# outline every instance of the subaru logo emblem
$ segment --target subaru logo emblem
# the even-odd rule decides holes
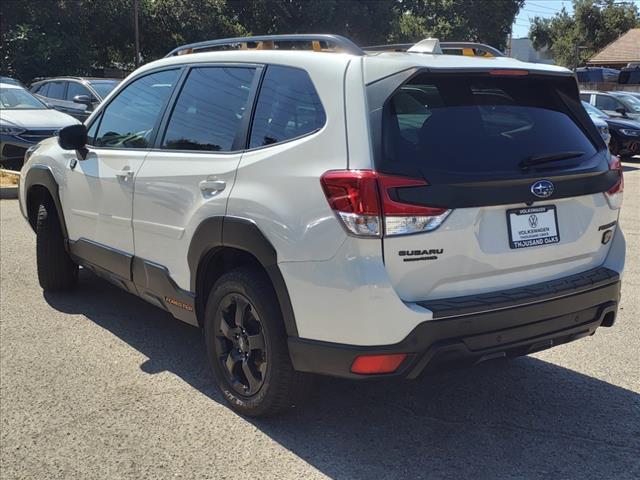
[[[547,180],[540,180],[533,184],[530,189],[533,194],[534,195],[540,198],[547,198],[551,196],[554,191],[554,187],[553,183]]]

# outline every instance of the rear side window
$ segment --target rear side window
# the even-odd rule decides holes
[[[256,69],[248,68],[204,67],[192,69],[179,95],[167,126],[162,148],[213,151],[231,151],[241,122],[244,116],[248,112],[247,105],[251,85]]]
[[[103,111],[94,144],[98,147],[131,148],[149,148],[156,122],[157,122],[164,106],[172,91],[179,74],[179,70],[167,70],[150,74],[137,79],[125,87],[117,95]]]
[[[422,74],[403,85],[388,99],[383,109],[381,169],[388,172],[425,170],[464,174],[507,172],[518,170],[520,162],[529,158],[566,152],[582,152],[584,158],[589,158],[597,152],[595,145],[575,119],[575,112],[571,111],[553,80],[533,77],[522,78],[494,77],[487,75],[436,75]],[[575,100],[576,108],[582,109]]]
[[[63,100],[65,92],[65,86],[66,82],[58,81],[50,82],[49,85],[47,96],[49,98]]]
[[[276,66],[269,66],[264,77],[260,92],[252,127],[250,142],[250,148],[261,147],[281,142],[301,136],[320,129],[325,123],[326,115],[316,91],[307,73],[303,70],[295,68]]]
[[[596,95],[596,99],[595,104],[596,107],[602,110],[608,110],[613,111],[624,106],[616,99],[610,96],[604,95]]]

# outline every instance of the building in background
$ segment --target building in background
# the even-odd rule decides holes
[[[636,28],[630,30],[608,45],[591,58],[588,62],[588,66],[596,66],[620,69],[630,64],[640,63],[640,28]]]

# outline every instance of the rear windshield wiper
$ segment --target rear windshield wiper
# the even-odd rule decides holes
[[[568,151],[564,152],[561,152],[536,156],[532,156],[522,161],[521,161],[519,165],[521,169],[526,169],[531,166],[546,163],[568,159],[574,158],[582,156],[586,152],[578,151]]]

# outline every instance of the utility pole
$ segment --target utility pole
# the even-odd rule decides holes
[[[134,64],[136,69],[138,68],[140,59],[140,55],[139,32],[139,17],[138,13],[139,7],[139,0],[133,0],[134,16],[134,25],[135,47],[135,55]]]

